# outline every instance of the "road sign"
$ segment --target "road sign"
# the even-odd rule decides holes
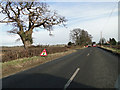
[[[47,56],[47,53],[45,49],[44,49],[40,55],[41,56]]]

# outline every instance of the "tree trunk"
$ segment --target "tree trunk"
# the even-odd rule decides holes
[[[29,47],[31,47],[31,43],[28,39],[27,41],[24,41],[24,48],[27,49]]]
[[[32,31],[24,31],[26,32],[21,31],[19,34],[19,36],[20,36],[22,41],[24,45],[25,50],[26,49],[31,46],[33,42],[32,37]]]

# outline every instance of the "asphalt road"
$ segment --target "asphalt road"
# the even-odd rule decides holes
[[[36,67],[10,76],[2,79],[2,84],[3,88],[61,88],[65,89],[70,88],[114,88],[116,87],[118,83],[117,84],[119,74],[118,69],[118,65],[120,62],[119,60],[118,62],[118,57],[113,55],[114,54],[105,51],[99,48],[95,47],[89,47],[91,48],[86,48],[78,51],[69,55],[63,57],[52,61],[41,65]]]

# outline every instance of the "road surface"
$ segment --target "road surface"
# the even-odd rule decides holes
[[[3,82],[2,83],[3,88],[61,88],[65,89],[70,88],[114,88],[118,86],[117,84],[119,75],[118,69],[118,65],[120,62],[118,61],[118,57],[113,55],[114,54],[105,51],[99,48],[95,47],[89,47],[91,48],[87,48],[83,49],[71,54],[60,58],[47,63],[41,65],[31,69],[18,73],[2,79]]]

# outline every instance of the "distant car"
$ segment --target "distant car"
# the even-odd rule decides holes
[[[91,47],[91,45],[88,45],[88,47]]]
[[[96,47],[96,44],[93,44],[93,47]]]
[[[88,45],[84,46],[87,47],[88,47]]]

